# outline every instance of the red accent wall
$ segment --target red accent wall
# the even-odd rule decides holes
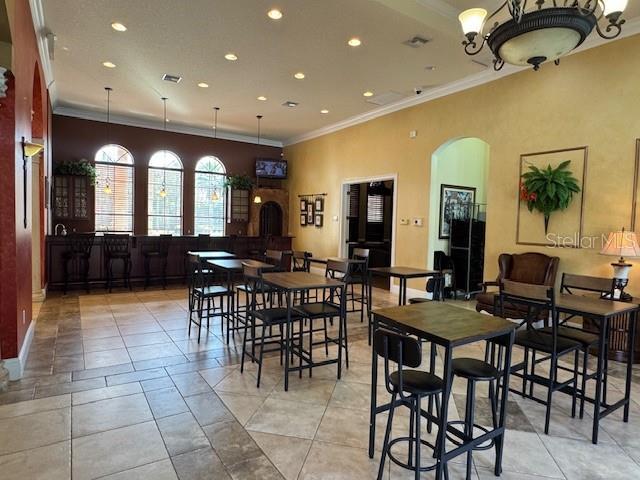
[[[134,212],[134,234],[143,235],[147,234],[147,165],[152,154],[163,149],[171,150],[179,156],[184,166],[183,189],[184,206],[183,215],[184,235],[193,233],[193,221],[194,175],[196,162],[205,155],[217,156],[223,163],[228,174],[254,176],[256,157],[279,158],[283,148],[213,138],[123,125],[111,124],[108,136],[106,123],[58,115],[53,115],[52,128],[52,148],[54,169],[57,162],[83,160],[94,161],[96,152],[107,143],[119,144],[129,150],[133,157],[135,165]],[[90,221],[63,222],[68,229],[79,231],[94,231],[93,213],[90,211]],[[228,226],[228,234],[246,233],[246,223]],[[260,180],[266,186],[280,186],[277,180]]]
[[[38,68],[39,78],[45,78],[40,68],[36,38],[29,7],[28,0],[16,0],[13,17],[9,19],[12,33],[13,52],[11,74],[6,98],[0,100],[0,194],[0,343],[2,358],[12,358],[18,355],[31,321],[32,286],[31,281],[31,228],[30,221],[25,229],[23,223],[24,208],[23,201],[23,166],[21,143],[22,136],[28,140],[32,139],[32,113],[34,105],[34,94],[40,94],[39,102],[44,108],[39,120],[40,124],[36,129],[45,143],[45,152],[48,152],[48,119],[50,115],[47,93],[43,81],[34,92],[34,71]],[[27,178],[27,212],[30,220],[31,197],[31,169],[28,161]]]

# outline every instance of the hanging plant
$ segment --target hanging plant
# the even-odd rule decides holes
[[[97,173],[95,166],[86,160],[83,159],[78,161],[67,161],[57,164],[54,171],[54,174],[59,175],[63,175],[84,176],[88,177],[91,186],[95,185]]]
[[[528,166],[529,170],[521,176],[520,189],[520,200],[526,203],[529,211],[537,210],[544,215],[545,234],[547,233],[550,216],[553,212],[565,210],[573,199],[573,195],[580,192],[578,182],[569,169],[570,159],[561,163],[555,169],[550,165],[541,169],[532,165]]]
[[[243,175],[230,175],[232,176],[227,176],[224,182],[224,188],[230,188],[236,190],[250,190],[253,185],[253,180],[249,176]]]

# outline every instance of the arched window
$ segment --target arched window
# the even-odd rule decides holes
[[[195,222],[195,234],[207,234],[215,236],[224,236],[225,232],[225,207],[226,197],[224,193],[225,167],[219,159],[213,156],[205,156],[198,161],[195,170],[195,200],[194,204]]]
[[[178,156],[172,152],[164,150],[152,155],[149,162],[148,177],[148,235],[172,234],[177,235],[182,235],[182,188],[183,166]]]
[[[120,145],[110,144],[100,148],[95,156],[96,177],[95,194],[95,231],[101,231],[133,233],[134,183],[134,162],[131,153]]]

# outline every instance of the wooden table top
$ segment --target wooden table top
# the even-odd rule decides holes
[[[235,254],[229,252],[223,251],[189,251],[188,254],[192,255],[196,255],[205,260],[210,259],[231,259],[236,257]]]
[[[337,280],[328,278],[324,276],[306,272],[275,272],[273,273],[266,273],[262,276],[265,283],[283,290],[294,291],[332,287],[340,287],[345,284]]]
[[[414,278],[425,277],[440,274],[440,271],[420,269],[411,267],[397,266],[392,267],[379,267],[369,268],[369,271],[374,274],[380,275],[384,275],[392,277],[407,278]]]
[[[335,257],[321,258],[310,257],[309,260],[311,262],[325,264],[327,264],[329,260],[354,264],[363,264],[367,261],[363,259],[355,259]]]
[[[631,312],[640,308],[637,304],[633,303],[608,300],[590,296],[566,294],[561,294],[556,297],[555,303],[558,310],[584,314],[599,317],[607,317]]]
[[[379,309],[372,312],[379,320],[392,325],[408,333],[444,346],[451,346],[462,345],[507,334],[517,328],[517,324],[501,318],[482,314],[459,307],[448,305],[444,302],[427,302],[416,304]]]
[[[243,263],[248,264],[254,268],[265,269],[270,269],[275,268],[274,265],[251,259],[232,259],[207,260],[207,263],[217,268],[232,271],[243,271]]]

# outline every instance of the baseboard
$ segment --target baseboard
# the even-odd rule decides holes
[[[8,359],[4,359],[4,365],[9,372],[10,380],[13,381],[22,378],[27,361],[35,330],[36,321],[32,320],[26,334],[18,357]]]
[[[432,293],[424,290],[409,288],[406,289],[407,295],[407,299],[412,298],[423,298],[432,299]],[[390,290],[392,293],[399,294],[399,285],[393,284],[390,286]]]
[[[47,294],[46,288],[42,288],[41,290],[32,292],[32,302],[39,303],[41,303],[45,301],[46,297],[46,292]]]

